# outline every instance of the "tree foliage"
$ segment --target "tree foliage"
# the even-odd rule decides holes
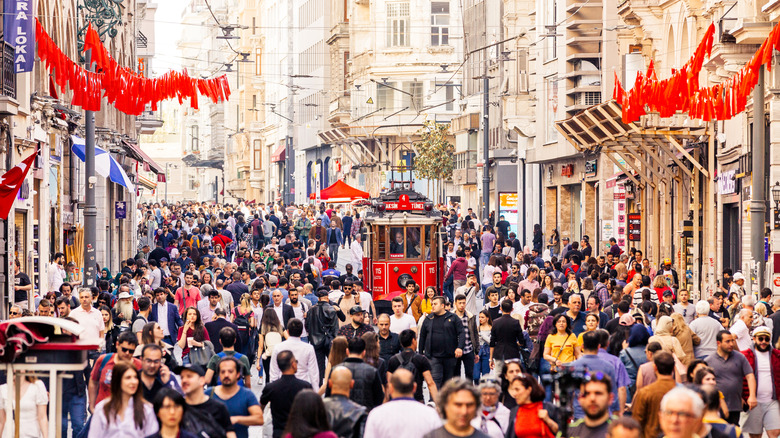
[[[454,146],[448,139],[450,135],[448,124],[441,124],[434,121],[426,121],[423,128],[418,132],[422,139],[415,143],[416,155],[414,162],[414,171],[417,178],[442,181],[450,181],[453,175],[455,160],[454,156],[455,150]]]

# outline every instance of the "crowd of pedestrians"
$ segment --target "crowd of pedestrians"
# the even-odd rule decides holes
[[[219,206],[191,203],[139,205],[139,252],[115,274],[104,268],[95,288],[82,288],[69,277],[63,254],[53,257],[48,295],[34,298],[38,315],[71,319],[86,329],[81,337],[100,346],[90,354],[87,370],[62,381],[62,437],[229,437],[270,436],[275,438],[388,437],[680,437],[780,437],[780,351],[775,346],[780,336],[780,302],[766,289],[756,297],[744,291],[744,275],[726,271],[717,293],[692,303],[669,259],[654,263],[633,248],[626,251],[613,239],[606,248],[592,247],[587,236],[573,242],[555,231],[546,239],[537,225],[530,245],[523,245],[502,216],[479,220],[472,210],[440,205],[445,229],[443,287],[422,289],[412,280],[389,302],[390,313],[380,313],[364,281],[361,212],[340,207],[255,205]],[[24,378],[18,414],[25,424],[22,436],[47,438],[48,381]],[[7,388],[0,385],[0,437],[6,421]],[[22,316],[25,303],[16,303],[10,317]]]

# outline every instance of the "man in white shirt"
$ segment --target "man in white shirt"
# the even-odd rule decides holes
[[[415,400],[414,395],[417,387],[413,373],[405,368],[399,368],[389,378],[387,391],[391,401],[376,407],[368,415],[365,427],[364,436],[373,438],[422,437],[434,430],[441,427],[442,422],[436,410]]]
[[[520,300],[513,304],[513,309],[510,316],[512,316],[520,321],[521,327],[525,327],[525,317],[532,303],[532,292],[526,288],[521,290]]]
[[[684,319],[686,324],[690,324],[695,319],[696,313],[695,306],[689,302],[689,293],[686,289],[681,289],[678,293],[678,303],[673,306],[674,311],[682,315]]]
[[[83,287],[79,289],[80,306],[70,312],[69,316],[77,320],[85,330],[81,335],[81,339],[85,339],[99,345],[101,349],[105,342],[105,325],[100,311],[92,306],[92,294],[89,288]]]
[[[362,258],[364,257],[364,253],[361,241],[361,237],[360,233],[356,233],[355,237],[350,246],[352,265],[356,267],[358,272],[362,271]]]
[[[61,263],[64,263],[65,257],[63,253],[56,253],[51,264],[49,266],[49,273],[48,271],[49,279],[48,285],[49,287],[48,291],[59,291],[60,286],[63,284],[66,273]]]
[[[273,382],[279,379],[282,374],[277,363],[277,357],[280,352],[284,351],[288,351],[292,352],[298,364],[298,366],[295,376],[299,379],[309,382],[314,388],[319,387],[320,378],[318,366],[313,346],[300,340],[303,332],[303,322],[296,317],[288,321],[287,330],[289,338],[274,347],[271,359],[271,365],[269,373],[269,382]]]
[[[291,289],[289,292],[289,296],[288,301],[289,305],[293,310],[295,318],[301,321],[305,321],[306,315],[311,305],[309,303],[307,306],[308,301],[304,298],[300,297],[298,289]],[[304,326],[301,336],[301,340],[304,342],[308,342],[308,334]]]
[[[743,351],[752,347],[752,340],[750,334],[750,326],[752,323],[753,312],[748,309],[742,309],[739,313],[739,317],[731,327],[730,331],[735,337],[738,350]]]
[[[393,333],[400,334],[403,330],[410,329],[417,333],[417,324],[414,317],[404,312],[403,304],[403,300],[399,295],[398,297],[393,298],[391,306],[394,313],[390,318],[391,322],[390,327],[390,331]]]

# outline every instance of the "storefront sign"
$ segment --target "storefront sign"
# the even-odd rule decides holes
[[[568,165],[563,165],[561,168],[561,176],[564,177],[572,177],[574,173],[574,165],[572,164],[566,164]]]
[[[718,181],[719,193],[722,195],[732,194],[736,193],[736,180],[735,176],[737,171],[734,169],[721,172],[718,176]]]
[[[626,198],[626,193],[624,192],[615,192],[613,195],[613,200],[617,201],[620,200],[625,200]]]
[[[506,221],[510,223],[509,232],[515,231],[518,221],[518,197],[517,193],[500,193],[499,196],[500,201],[499,210],[499,216],[503,215]]]
[[[115,202],[115,218],[118,219],[126,219],[127,210],[126,209],[126,202],[122,201],[117,201],[119,202]]]
[[[585,177],[595,177],[597,174],[597,165],[598,161],[596,159],[592,160],[589,160],[585,162]]]
[[[13,45],[15,49],[14,60],[14,73],[32,72],[35,56],[35,10],[34,0],[4,0],[4,18],[3,22],[4,30],[4,40]]]
[[[630,213],[628,216],[628,241],[639,241],[641,238],[641,214],[634,213]]]

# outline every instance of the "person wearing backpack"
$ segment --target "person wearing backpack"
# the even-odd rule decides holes
[[[392,375],[397,369],[405,369],[411,372],[416,383],[416,390],[414,394],[414,399],[424,404],[423,387],[423,382],[427,383],[429,390],[431,400],[436,401],[438,398],[438,391],[431,372],[432,368],[429,359],[421,354],[417,353],[417,341],[415,332],[406,328],[399,335],[399,339],[402,351],[392,356],[387,363],[387,378],[389,382]]]
[[[339,327],[339,320],[345,321],[346,317],[340,309],[329,302],[327,287],[322,287],[317,290],[317,296],[319,300],[309,311],[305,320],[306,326],[306,330],[309,336],[309,342],[314,348],[320,376],[324,376],[326,359],[330,351],[331,342],[337,335]],[[320,387],[319,382],[315,387]]]
[[[220,383],[219,378],[215,379],[216,376],[218,363],[225,357],[233,357],[239,361],[242,366],[241,374],[244,378],[237,381],[238,385],[251,389],[251,366],[247,356],[240,353],[235,350],[235,345],[237,338],[237,333],[232,327],[225,327],[220,330],[218,335],[220,343],[222,347],[222,351],[213,355],[207,365],[206,376],[206,382],[210,385],[214,384],[219,385]]]

